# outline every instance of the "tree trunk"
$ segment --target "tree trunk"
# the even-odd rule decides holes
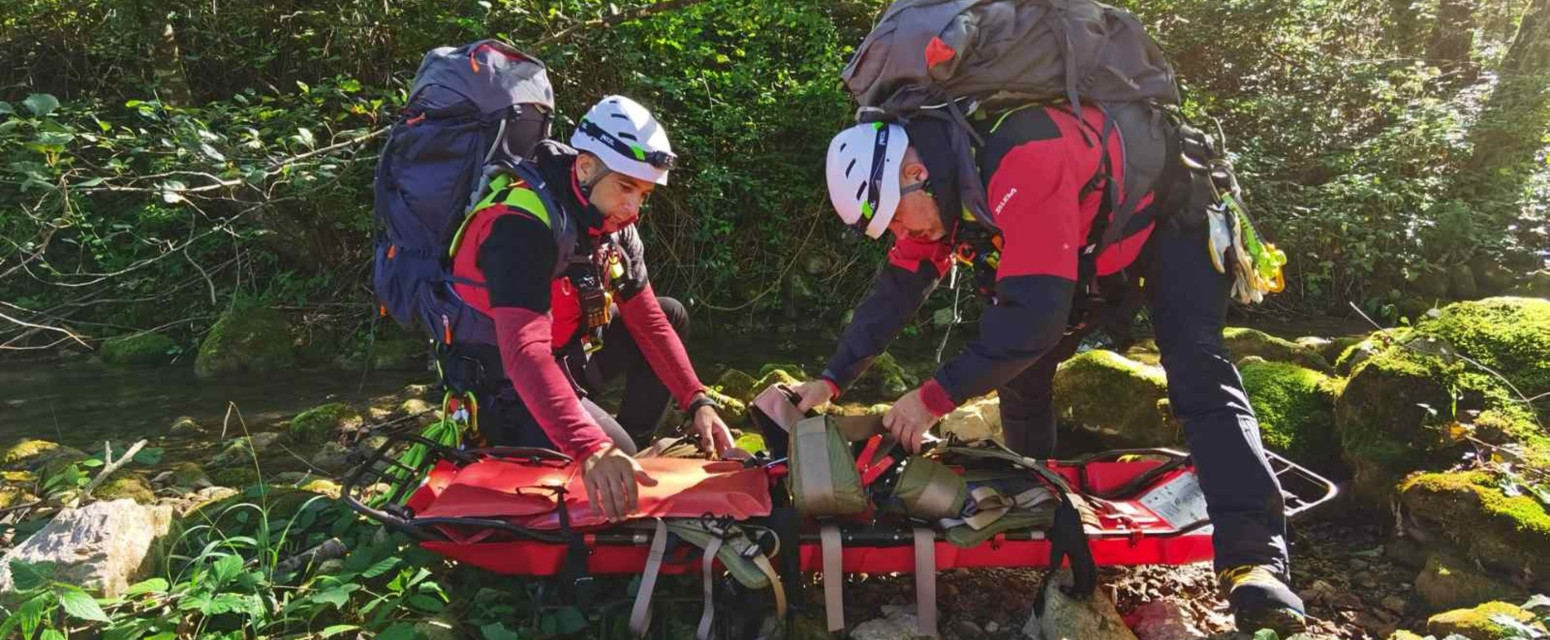
[[[1482,222],[1506,226],[1516,218],[1523,190],[1536,165],[1536,157],[1545,146],[1545,135],[1550,132],[1550,0],[1533,0],[1523,17],[1517,34],[1497,73],[1497,85],[1484,106],[1479,120],[1469,133],[1473,153],[1457,180],[1456,195],[1485,215]]]
[[[1417,0],[1389,0],[1390,9],[1389,34],[1399,55],[1407,57],[1418,56],[1421,50],[1422,39],[1420,13],[1417,6]]]
[[[1436,21],[1426,45],[1426,61],[1447,73],[1443,83],[1454,88],[1475,80],[1478,71],[1472,63],[1476,25],[1477,0],[1439,0]]]
[[[139,20],[145,50],[149,51],[149,75],[163,102],[174,105],[185,105],[192,101],[191,93],[183,66],[173,22],[166,6],[161,3],[139,0],[134,3],[135,11]]]

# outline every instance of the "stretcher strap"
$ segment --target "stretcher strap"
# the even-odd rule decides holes
[[[793,465],[801,476],[803,498],[810,513],[832,513],[837,510],[832,473],[829,462],[829,436],[826,423],[818,420],[809,420],[798,424],[793,443],[796,450],[793,454],[800,457],[802,463]]]
[[[650,603],[661,565],[664,559],[668,532],[665,521],[657,517],[649,554],[645,569],[631,613],[629,621],[629,630],[636,637],[644,637],[651,622],[651,610]]]
[[[935,536],[932,529],[925,527],[913,527],[915,568],[915,582],[917,605],[917,634],[934,638],[938,637],[937,620],[938,615],[936,581],[937,574],[935,558]]]
[[[787,610],[787,599],[784,586],[771,562],[762,553],[754,555],[752,562],[768,577],[776,606],[776,617],[783,620]]]
[[[696,640],[709,640],[714,613],[714,574],[713,569],[717,554],[723,542],[722,537],[714,537],[704,550],[702,562],[703,596],[704,601],[702,615],[696,633]]]
[[[975,502],[977,511],[974,515],[964,519],[964,523],[976,530],[982,530],[995,522],[1013,509],[1028,509],[1055,498],[1054,494],[1046,487],[1036,487],[1013,496],[1003,495],[990,486],[982,486],[971,490],[971,496]]]
[[[828,629],[831,633],[841,631],[845,628],[843,604],[843,555],[841,534],[837,525],[827,524],[820,527],[820,536],[824,589],[824,596]]]
[[[952,506],[958,495],[957,488],[953,483],[944,480],[939,481],[936,477],[932,477],[921,490],[913,506],[912,513],[937,515],[944,514],[959,515],[952,512]]]

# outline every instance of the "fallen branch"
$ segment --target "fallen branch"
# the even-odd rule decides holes
[[[124,466],[147,444],[147,440],[141,439],[135,443],[115,462],[111,457],[111,450],[105,451],[105,466],[83,489],[80,495],[84,498],[90,496],[92,491],[110,476]]]

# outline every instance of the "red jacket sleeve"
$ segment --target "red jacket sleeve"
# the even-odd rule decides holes
[[[518,307],[497,307],[492,310],[503,367],[524,404],[532,414],[540,427],[563,453],[579,460],[609,445],[612,441],[583,408],[577,395],[554,358],[551,349],[551,325],[549,316]]]
[[[1009,381],[1053,347],[1063,336],[1075,289],[1079,253],[1084,239],[1080,193],[1083,181],[1076,179],[1063,139],[1027,141],[1008,153],[991,179],[988,192],[990,202],[995,203],[1004,241],[997,273],[996,303],[984,309],[978,338],[940,368],[922,395],[929,409],[938,415],[973,397],[983,395]]]
[[[640,292],[622,301],[619,306],[627,329],[654,372],[669,390],[682,409],[687,409],[695,395],[706,388],[697,377],[682,342],[661,307],[649,282]]]

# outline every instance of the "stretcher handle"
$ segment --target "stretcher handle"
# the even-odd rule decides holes
[[[1104,451],[1084,456],[1075,460],[1059,464],[1077,469],[1079,476],[1079,488],[1086,495],[1106,500],[1128,499],[1151,485],[1165,474],[1190,465],[1190,455],[1181,451],[1164,448],[1134,448]],[[1092,463],[1114,461],[1131,455],[1160,456],[1167,459],[1164,463],[1155,468],[1137,476],[1119,488],[1105,492],[1092,491],[1087,483],[1086,466]]]
[[[1314,508],[1331,501],[1339,495],[1339,488],[1334,482],[1279,455],[1267,450],[1265,455],[1282,487],[1283,494],[1288,498],[1285,512],[1288,519],[1294,518]],[[1304,488],[1307,492],[1299,492],[1296,488]]]

